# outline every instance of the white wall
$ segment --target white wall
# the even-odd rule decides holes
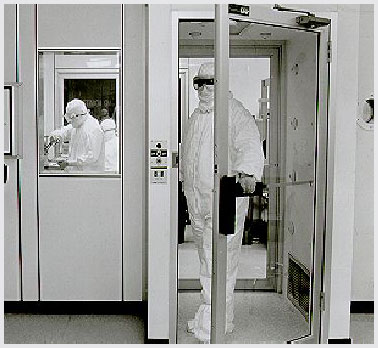
[[[356,170],[355,193],[355,227],[353,244],[354,244],[353,264],[352,273],[352,301],[374,301],[374,228],[373,224],[374,216],[374,142],[374,132],[364,130],[357,124],[356,147]],[[361,5],[360,12],[359,34],[358,91],[358,98],[359,104],[357,117],[361,114],[364,101],[374,90],[374,9],[373,5]]]
[[[171,216],[170,185],[166,184],[150,184],[148,196],[148,316],[148,339],[169,339],[169,302],[170,284],[169,280],[171,239],[170,241]],[[148,70],[148,101],[149,123],[148,128],[149,140],[168,141],[168,149],[170,149],[171,120],[172,66],[171,68],[172,54],[171,5],[149,5],[149,17]],[[170,167],[167,172],[168,183],[170,182]],[[170,162],[170,150],[168,150],[168,162]]]
[[[356,132],[355,117],[357,106],[358,92],[357,88],[358,78],[358,42],[359,20],[359,5],[338,5],[337,20],[333,20],[331,78],[331,101],[329,117],[329,148],[327,169],[328,173],[327,184],[327,222],[325,269],[325,309],[323,324],[323,337],[334,338],[349,338],[350,316],[351,275],[353,248],[354,207],[355,150]]]

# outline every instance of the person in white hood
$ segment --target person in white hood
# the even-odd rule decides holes
[[[210,338],[211,314],[211,295],[212,251],[211,247],[212,233],[212,192],[214,185],[213,173],[214,169],[213,119],[214,115],[214,63],[204,63],[200,67],[197,77],[193,80],[194,88],[198,90],[199,104],[189,119],[187,130],[183,140],[182,151],[182,174],[184,190],[188,203],[188,209],[196,246],[198,250],[200,262],[200,275],[202,303],[195,315],[194,319],[188,322],[187,331],[193,333],[200,341],[209,342]],[[253,192],[255,188],[255,182],[261,180],[264,163],[264,156],[259,132],[253,117],[245,107],[229,93],[229,156],[232,173],[236,175],[245,192]],[[234,300],[233,293],[236,279],[244,225],[245,214],[248,207],[248,198],[238,198],[237,203],[237,224],[235,234],[227,236],[227,273],[226,296],[226,333],[233,332],[233,314]]]
[[[118,153],[119,143],[118,137],[116,134],[116,125],[114,119],[107,118],[102,121],[100,125],[104,133],[105,147],[105,171],[109,172],[118,173],[119,167],[118,163],[119,163]]]
[[[59,137],[64,141],[69,139],[69,156],[67,160],[60,160],[61,169],[66,169],[73,172],[96,172],[94,173],[104,172],[105,168],[105,160],[104,135],[97,120],[91,116],[84,102],[78,99],[74,99],[67,103],[65,118],[69,124],[52,132],[50,136]]]

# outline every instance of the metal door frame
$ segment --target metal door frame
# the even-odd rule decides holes
[[[326,212],[327,151],[329,82],[330,82],[330,61],[329,56],[330,26],[316,29],[310,29],[297,26],[267,22],[243,17],[229,16],[226,5],[215,5],[216,9],[215,23],[216,27],[216,44],[215,67],[216,81],[221,81],[228,86],[228,52],[229,46],[228,23],[229,17],[247,22],[317,33],[317,83],[316,140],[315,173],[315,205],[314,210],[315,218],[313,239],[311,243],[312,257],[311,273],[312,277],[310,315],[311,319],[310,334],[288,342],[291,343],[319,343],[321,334],[321,297],[324,255],[324,243]],[[225,284],[226,256],[223,238],[219,234],[217,215],[217,209],[218,196],[217,187],[219,183],[218,176],[228,172],[218,165],[218,171],[215,175],[215,184],[213,226],[213,256],[212,301],[212,324],[211,343],[224,343],[225,317],[224,319],[225,305],[222,301],[225,297]],[[214,91],[222,96],[219,100],[225,100],[227,87],[221,86]],[[215,143],[219,154],[224,150],[224,144]],[[215,119],[222,118],[222,102],[218,106],[220,113]],[[227,125],[227,121],[223,121],[222,126],[223,128]],[[215,114],[218,107],[216,103]],[[224,133],[225,129],[219,130]],[[217,136],[215,131],[215,140]]]
[[[318,281],[317,286],[311,290],[319,294],[318,299],[313,304],[313,308],[319,308],[314,317],[315,324],[313,328],[312,332],[316,331],[316,335],[311,336],[304,340],[300,340],[291,343],[307,343],[320,342],[321,326],[320,293],[323,286],[324,246],[326,204],[324,198],[326,191],[325,180],[322,185],[317,185],[316,188],[322,199],[323,205],[316,214],[316,230],[320,233],[316,233],[318,243],[320,247],[315,255],[316,262],[317,266],[315,270]],[[322,105],[319,104],[318,113],[325,113],[325,117],[320,117],[321,124],[317,122],[317,152],[321,154],[317,159],[317,174],[323,171],[323,177],[327,175],[325,171],[327,158],[328,105],[329,95],[329,62],[326,67],[322,67],[322,71],[318,71],[318,75],[321,77],[319,83],[325,83],[327,87],[319,97],[322,99]],[[171,243],[170,289],[170,309],[169,342],[176,343],[177,339],[177,296],[178,292],[177,271],[177,243]],[[178,23],[180,19],[210,19],[214,20],[215,15],[214,11],[194,11],[172,11],[172,71],[178,72]],[[267,12],[266,9],[259,10],[255,16],[255,22],[268,25],[273,25],[300,30],[304,30],[321,33],[322,40],[318,41],[318,49],[322,47],[323,56],[325,51],[324,47],[330,40],[330,28],[310,30],[291,24],[277,23],[275,20],[276,13],[272,11]],[[177,110],[177,75],[174,72],[172,81],[172,110]],[[264,17],[266,12],[268,20],[267,22],[261,21],[261,17]],[[283,22],[289,22],[287,17],[283,17]],[[250,16],[247,21],[254,21]],[[177,234],[177,228],[172,233]],[[172,241],[177,241],[174,235]],[[246,18],[240,18],[240,20],[246,20]]]

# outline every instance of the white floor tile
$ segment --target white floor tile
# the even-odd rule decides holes
[[[243,279],[266,278],[266,247],[261,244],[253,244],[251,245],[242,245],[241,253],[239,262],[238,279]],[[199,279],[199,270],[200,264],[197,250],[195,246],[194,242],[187,242],[179,244],[178,253],[178,265],[179,279]]]
[[[253,293],[241,292],[235,294],[235,302],[234,321],[235,327],[234,332],[226,336],[226,343],[238,344],[269,343],[286,343],[286,341],[300,337],[309,333],[309,328],[308,324],[300,313],[279,294],[271,293]],[[195,312],[198,308],[200,303],[200,297],[199,293],[179,293],[178,316],[178,343],[200,343],[193,335],[186,332],[186,325],[187,321],[193,318]]]

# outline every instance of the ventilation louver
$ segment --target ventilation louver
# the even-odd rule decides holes
[[[308,322],[310,306],[310,280],[309,271],[301,264],[296,260],[295,260],[293,256],[289,254],[288,275],[288,283],[287,294],[288,298],[293,304],[302,314]]]

